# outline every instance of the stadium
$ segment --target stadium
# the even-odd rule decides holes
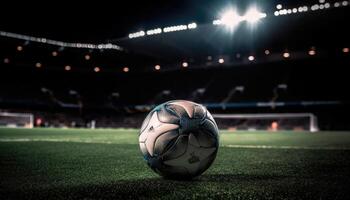
[[[116,2],[99,2],[74,5],[70,2],[55,2],[52,6],[31,2],[4,3],[0,18],[0,199],[349,199],[350,173],[350,107],[349,100],[350,32],[347,24],[350,16],[350,1],[327,0],[297,1],[256,0],[242,1],[229,0],[211,1],[186,1]],[[184,123],[183,116],[192,119],[204,114],[204,119],[214,123],[211,128],[193,125],[193,121],[179,126],[181,136],[181,128],[219,130],[214,159],[193,178],[184,180],[164,177],[152,163],[146,139],[142,140],[144,130],[155,131],[157,127],[151,124],[164,123],[163,119]],[[191,133],[186,136],[185,151],[195,144],[204,149],[203,140]],[[180,139],[169,140],[167,151],[180,143]],[[187,102],[195,102],[190,114]],[[153,120],[154,112],[161,119]],[[168,117],[175,114],[179,119]]]

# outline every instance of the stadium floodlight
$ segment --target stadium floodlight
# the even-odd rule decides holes
[[[145,36],[145,32],[143,31],[138,31],[140,32],[130,33],[129,36],[130,40],[132,38],[142,37]]]
[[[223,14],[221,19],[220,20],[221,24],[225,25],[230,28],[232,28],[236,26],[236,25],[242,21],[242,17],[237,14],[234,10],[230,10],[228,11]]]
[[[147,35],[151,35],[158,34],[162,33],[162,29],[161,28],[157,28],[156,29],[148,30],[146,33]]]
[[[253,8],[250,8],[244,16],[244,18],[247,22],[252,23],[254,23],[258,21],[262,18],[265,18],[267,16],[266,13],[259,12],[255,7],[251,7]]]
[[[251,56],[248,57],[249,62],[250,61],[254,61],[255,59],[255,57],[251,55]]]
[[[187,25],[188,27],[188,29],[196,29],[197,28],[197,24],[193,22],[194,23],[191,23]]]
[[[277,10],[278,9],[282,9],[282,5],[281,4],[277,4],[279,5],[276,5]]]

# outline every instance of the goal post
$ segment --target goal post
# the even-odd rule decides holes
[[[33,128],[34,124],[34,118],[33,114],[29,113],[20,113],[4,112],[0,112],[0,126],[11,127],[12,127]]]
[[[283,130],[291,130],[302,131],[304,130],[312,132],[316,132],[319,130],[318,126],[317,117],[312,113],[258,113],[254,114],[213,114],[213,116],[220,127],[224,129],[235,130],[268,130],[272,131]]]

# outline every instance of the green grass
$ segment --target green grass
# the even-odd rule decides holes
[[[137,144],[137,130],[120,130],[52,129],[12,129],[0,128],[0,199],[142,199],[201,199],[205,198],[214,199],[350,199],[350,133],[344,132],[297,133],[289,132],[279,132],[273,133],[265,132],[249,133],[243,132],[235,133],[223,131],[220,136],[221,146],[214,164],[202,175],[191,181],[181,181],[165,180],[150,170],[143,160]]]

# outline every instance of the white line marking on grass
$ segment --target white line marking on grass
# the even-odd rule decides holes
[[[220,147],[236,148],[257,149],[284,149],[305,150],[350,150],[350,147],[341,147],[323,146],[325,147],[319,146],[284,146],[262,145],[234,145],[228,144],[230,145],[223,145]],[[0,142],[66,142],[79,143],[100,144],[120,144],[118,143],[114,143],[110,141],[102,141],[92,140],[82,139],[84,140],[78,139],[61,139],[43,138],[37,139],[39,138],[14,138],[8,139],[2,138],[4,139],[0,139]]]
[[[66,142],[83,143],[89,143],[106,144],[113,144],[112,142],[108,141],[103,141],[89,140],[71,139],[52,139],[48,138],[38,139],[20,138],[16,139],[0,139],[0,142]],[[118,144],[117,142],[116,144]]]
[[[240,148],[259,149],[284,149],[309,150],[350,150],[350,147],[330,147],[324,146],[326,147],[318,146],[281,146],[263,145],[222,145],[222,147],[236,148]]]

